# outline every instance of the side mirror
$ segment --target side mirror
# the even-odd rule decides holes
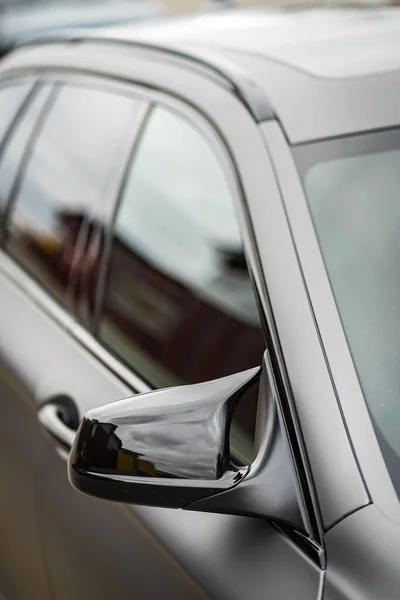
[[[205,383],[159,390],[108,404],[88,412],[79,427],[70,455],[68,469],[71,484],[79,491],[106,499],[137,504],[273,518],[304,531],[306,527],[300,508],[298,488],[289,448],[278,417],[277,400],[272,372],[266,352],[262,368],[257,368]],[[235,465],[230,456],[229,439],[230,427],[236,405],[249,388],[259,384],[259,399],[256,437],[257,455],[252,465],[243,467]]]

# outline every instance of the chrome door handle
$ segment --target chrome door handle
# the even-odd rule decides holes
[[[76,431],[70,427],[65,423],[66,407],[56,402],[48,402],[41,407],[38,412],[38,420],[47,432],[60,443],[67,448],[70,449],[74,440]]]

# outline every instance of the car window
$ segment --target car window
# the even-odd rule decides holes
[[[153,111],[129,171],[115,220],[114,235],[102,314],[98,330],[99,339],[155,388],[206,381],[260,365],[265,345],[255,299],[250,282],[233,205],[231,188],[225,172],[209,141],[188,120],[169,110],[157,106]],[[244,455],[248,455],[254,426],[256,401],[240,405],[242,431],[238,431],[236,447],[241,444]]]
[[[24,113],[18,121],[10,137],[4,147],[0,162],[0,210],[3,210],[9,199],[21,162],[36,123],[47,99],[52,89],[52,85],[45,85],[37,88],[32,100]]]
[[[296,159],[302,175],[309,207],[334,296],[363,392],[387,466],[398,494],[400,497],[400,374],[398,364],[400,349],[400,284],[399,275],[400,247],[399,243],[400,213],[399,195],[400,189],[400,129],[395,129],[374,133],[326,141],[300,147],[296,151]]]
[[[71,86],[59,86],[47,119],[37,132],[37,139],[20,180],[20,185],[16,191],[8,227],[7,248],[10,254],[60,301],[65,303],[65,293],[71,269],[84,270],[87,266],[85,261],[74,262],[77,241],[82,232],[81,225],[93,215],[100,204],[106,200],[113,167],[119,156],[121,141],[125,135],[136,105],[130,97],[91,87]]]
[[[24,100],[27,96],[32,87],[32,82],[22,82],[8,83],[0,87],[0,113],[1,117],[0,122],[0,144],[8,130],[12,125],[13,121],[17,114]]]

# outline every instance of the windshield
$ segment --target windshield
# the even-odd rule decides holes
[[[400,129],[346,138],[314,144],[295,149],[295,156],[302,178],[311,214],[336,302],[361,385],[393,483],[400,495],[400,234]]]

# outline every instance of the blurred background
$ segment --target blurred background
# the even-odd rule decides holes
[[[123,23],[141,22],[173,14],[188,13],[238,4],[250,4],[250,0],[0,0],[0,57],[20,43],[57,30],[69,28],[80,28],[108,26]],[[254,0],[258,3],[266,0]]]
[[[0,56],[22,42],[59,29],[109,26],[121,23],[140,22],[174,14],[184,14],[233,6],[280,3],[275,0],[0,0]],[[367,0],[368,3],[378,4],[383,0]],[[400,0],[388,0],[384,3],[397,4]],[[343,0],[334,0],[329,3],[337,3]],[[288,0],[293,3],[299,0]],[[352,0],[352,4],[358,0]]]

